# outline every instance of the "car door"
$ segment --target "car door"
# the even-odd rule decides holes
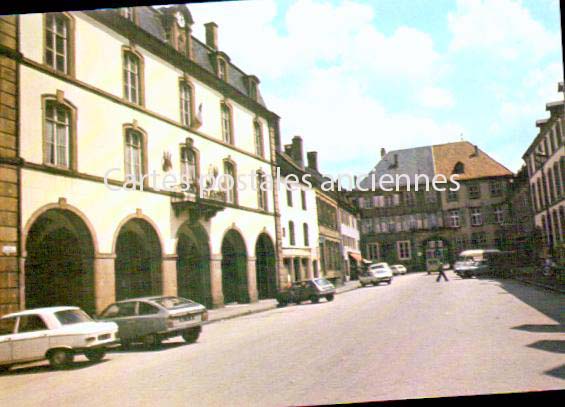
[[[101,319],[115,322],[119,328],[119,339],[131,339],[136,337],[136,328],[135,323],[137,302],[133,301],[128,301],[130,302],[116,303],[111,305],[101,314]]]
[[[148,334],[156,333],[166,328],[166,323],[165,321],[166,317],[157,306],[149,303],[140,301],[137,308],[138,312],[138,316],[135,320],[135,328],[137,336],[144,336]]]
[[[16,332],[12,337],[12,357],[14,362],[40,359],[44,358],[49,346],[49,331],[47,326],[40,314],[29,314],[27,315],[22,315],[18,318],[18,322]]]
[[[12,341],[17,319],[16,317],[11,317],[9,318],[4,318],[0,319],[0,364],[9,364],[12,360]]]

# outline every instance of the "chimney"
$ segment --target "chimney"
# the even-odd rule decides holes
[[[288,144],[284,145],[284,153],[292,157],[292,146],[291,144]]]
[[[386,152],[385,148],[381,148],[380,153],[380,155],[381,159],[385,156]]]
[[[292,140],[292,152],[291,152],[293,160],[300,166],[302,167],[304,166],[303,157],[303,145],[302,138],[299,136],[294,136]]]
[[[206,45],[215,50],[219,49],[218,48],[218,27],[216,23],[214,22],[211,22],[204,24],[206,32]]]
[[[395,168],[398,167],[398,154],[395,153],[394,156],[394,162],[393,164]]]
[[[308,167],[313,170],[318,171],[317,154],[317,152],[315,151],[309,151],[311,152],[307,152],[307,157]]]
[[[474,151],[472,155],[474,157],[478,157],[479,155],[479,149],[477,145],[474,145]]]

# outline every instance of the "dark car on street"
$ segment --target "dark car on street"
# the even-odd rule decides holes
[[[134,342],[142,342],[148,349],[158,346],[162,340],[178,336],[182,336],[185,341],[189,343],[196,342],[202,329],[202,325],[208,318],[207,310],[204,306],[188,299],[172,296],[152,296],[146,297],[129,299],[117,302],[107,307],[98,318],[99,320],[115,322],[119,326],[118,336],[123,347],[127,347]]]
[[[335,289],[334,285],[324,278],[315,278],[308,280],[295,282],[287,289],[279,292],[276,297],[280,306],[285,306],[290,303],[301,304],[299,303],[310,300],[313,303],[319,303],[320,298],[324,298],[328,301],[333,301],[335,293]]]

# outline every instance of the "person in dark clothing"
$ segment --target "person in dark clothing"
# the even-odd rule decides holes
[[[436,280],[436,282],[439,282],[442,276],[444,278],[446,282],[449,281],[444,271],[444,266],[445,265],[441,264],[438,270],[438,276]]]

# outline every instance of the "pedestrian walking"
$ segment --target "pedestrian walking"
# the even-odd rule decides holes
[[[445,273],[443,268],[443,264],[442,263],[438,269],[438,276],[436,280],[436,282],[439,282],[442,276],[444,278],[446,282],[449,281]]]

